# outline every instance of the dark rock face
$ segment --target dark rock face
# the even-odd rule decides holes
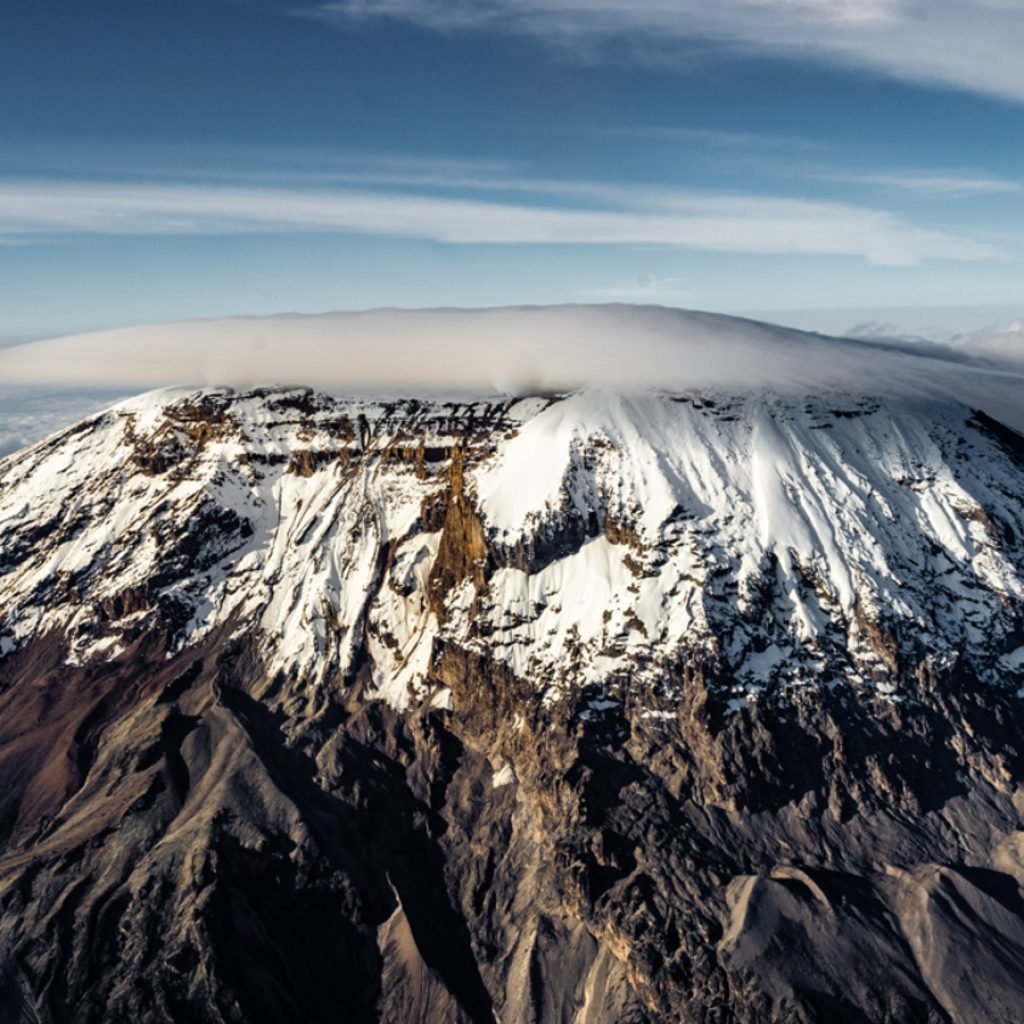
[[[808,687],[737,707],[722,665],[681,659],[662,710],[582,684],[551,701],[500,657],[482,619],[495,575],[509,567],[534,574],[601,534],[648,573],[652,556],[643,537],[599,506],[594,521],[563,511],[530,542],[496,539],[465,484],[467,439],[476,438],[478,460],[493,426],[462,423],[462,444],[433,445],[429,431],[389,440],[386,459],[429,489],[416,527],[440,536],[423,586],[439,620],[461,588],[474,587],[473,630],[435,634],[421,698],[400,709],[381,699],[373,616],[361,611],[353,659],[314,682],[277,668],[256,622],[230,618],[180,644],[193,612],[172,589],[176,578],[208,571],[241,543],[244,514],[190,518],[146,585],[77,599],[102,628],[121,622],[121,646],[101,657],[77,657],[74,631],[40,631],[0,655],[0,1020],[42,1022],[329,1022],[560,1024],[841,1024],[979,1024],[1024,1022],[1024,702],[1017,687],[982,681],[968,661],[935,662],[871,622],[890,692],[847,683]],[[224,402],[208,399],[179,413],[174,444],[149,445],[141,474],[170,473],[173,459],[193,459],[223,431],[244,429]],[[402,538],[383,538],[366,578],[365,608],[392,597]],[[342,465],[308,445],[280,461],[280,473],[304,480]],[[352,417],[335,430],[351,446],[344,472],[374,452],[373,426]],[[773,609],[770,575],[746,613],[756,627]],[[290,415],[313,415],[317,402],[304,394],[276,404]],[[0,558],[24,561],[22,533],[0,544]]]
[[[155,641],[98,672],[57,666],[52,641],[43,640],[5,667],[2,724],[4,850],[2,871],[3,1019],[51,1021],[868,1021],[1020,1021],[1024,958],[1024,844],[1019,699],[973,700],[963,679],[931,680],[931,704],[852,719],[844,702],[713,722],[708,711],[657,724],[537,716],[511,745],[501,729],[511,682],[466,659],[443,660],[455,690],[455,711],[421,709],[406,716],[351,693],[296,730],[272,699],[256,696],[266,683],[244,642],[215,639],[168,661]],[[499,747],[517,780],[494,788],[492,762]],[[493,716],[462,700],[463,690],[489,695]]]

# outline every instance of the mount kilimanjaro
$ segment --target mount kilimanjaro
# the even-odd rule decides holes
[[[169,389],[128,400],[0,462],[0,1019],[30,1022],[313,1022],[611,1024],[814,1022],[963,1024],[1024,1019],[1024,440],[1011,416],[1020,376],[814,336],[787,336],[780,350],[732,325],[767,360],[790,351],[818,385],[681,371],[662,388],[558,388],[520,396],[341,398],[294,387]],[[833,360],[865,359],[874,376],[832,378]]]

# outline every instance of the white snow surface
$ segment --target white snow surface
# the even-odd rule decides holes
[[[280,672],[300,695],[351,684],[358,664],[369,664],[368,694],[402,709],[422,700],[447,707],[452,696],[431,674],[443,644],[478,651],[529,682],[545,702],[589,691],[591,715],[630,701],[656,716],[678,704],[686,666],[699,665],[738,707],[760,695],[844,682],[888,696],[919,663],[963,664],[992,685],[1023,681],[1020,634],[1024,611],[1024,473],[1019,456],[965,405],[947,399],[819,390],[813,394],[761,388],[634,393],[594,388],[556,397],[463,402],[340,400],[305,391],[166,390],[135,398],[0,463],[0,666],[34,637],[64,634],[74,663],[121,658],[163,605],[177,610],[179,650],[219,629],[254,635],[271,679]],[[440,618],[428,595],[442,528],[426,511],[446,494],[453,449],[466,452],[465,498],[480,514],[492,558],[482,587],[469,576],[447,594]]]

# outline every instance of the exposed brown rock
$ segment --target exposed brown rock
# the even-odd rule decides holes
[[[437,556],[430,574],[428,592],[431,606],[442,622],[446,614],[445,601],[450,591],[465,580],[470,579],[481,589],[485,584],[485,571],[488,553],[483,523],[464,491],[464,454],[460,448],[452,453],[441,538]]]

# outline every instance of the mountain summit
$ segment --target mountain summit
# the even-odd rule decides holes
[[[813,390],[787,379],[652,390],[609,388],[475,399],[330,397],[307,388],[163,390],[125,402],[0,463],[0,1016],[29,1021],[667,1022],[1019,1022],[1024,972],[1024,438],[996,417],[1013,377],[965,369],[966,392],[844,378]],[[879,349],[881,367],[942,363]],[[962,400],[981,379],[993,381],[994,405]]]

